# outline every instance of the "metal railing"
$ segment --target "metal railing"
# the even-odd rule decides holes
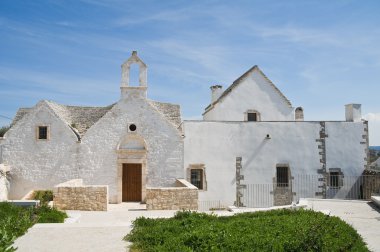
[[[275,206],[291,204],[293,202],[297,202],[301,198],[316,198],[348,200],[369,200],[372,194],[380,193],[380,175],[373,175],[351,176],[333,174],[321,175],[307,175],[302,174],[293,176],[287,183],[281,183],[248,184],[241,190],[242,194],[241,201],[244,207],[259,208],[263,208]],[[224,208],[229,204],[223,203],[219,200],[211,201],[199,201],[199,210],[204,211],[215,209]],[[233,201],[228,203],[232,205]]]

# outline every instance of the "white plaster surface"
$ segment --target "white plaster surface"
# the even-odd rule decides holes
[[[110,202],[117,202],[119,192],[118,185],[121,178],[118,172],[118,162],[117,148],[123,140],[128,139],[130,135],[139,136],[145,140],[147,151],[147,177],[146,186],[170,186],[175,183],[175,179],[183,177],[183,140],[177,127],[171,122],[141,94],[139,88],[132,87],[123,89],[124,95],[121,100],[84,134],[81,142],[77,141],[77,137],[67,123],[57,116],[45,100],[39,103],[7,132],[2,142],[4,163],[9,165],[12,176],[9,199],[20,199],[29,191],[39,189],[52,189],[55,185],[72,179],[83,178],[85,184],[98,185],[109,185]],[[50,140],[36,140],[36,128],[39,124],[49,126]],[[129,132],[128,127],[130,123],[136,124],[137,128],[136,132]]]
[[[294,116],[293,109],[278,92],[260,72],[258,69],[254,69],[248,76],[239,83],[236,87],[232,89],[230,93],[218,101],[211,110],[204,114],[204,120],[229,121],[244,121],[245,119],[244,113],[250,109],[259,111],[262,122],[263,121],[294,121]]]
[[[3,142],[3,157],[4,163],[8,165],[11,173],[9,199],[20,199],[27,193],[32,190],[45,189],[51,188],[56,184],[74,178],[78,177],[78,171],[76,163],[77,157],[77,138],[73,131],[51,110],[46,101],[42,101],[37,104],[30,113],[26,115],[6,133]],[[50,140],[37,140],[36,129],[39,126],[48,126],[50,131]]]
[[[206,201],[222,200],[222,205],[232,205],[235,200],[236,184],[235,186],[236,157],[242,157],[242,174],[244,178],[241,184],[260,184],[267,185],[272,184],[276,173],[276,164],[288,164],[291,172],[291,176],[302,175],[318,176],[317,170],[322,168],[319,144],[316,140],[320,138],[321,122],[220,122],[198,121],[185,121],[183,127],[185,136],[184,141],[184,170],[192,164],[204,164],[206,170],[207,190],[199,192],[199,201]],[[328,137],[326,141],[327,161],[327,169],[340,167],[346,177],[359,175],[364,169],[366,162],[365,144],[359,144],[363,141],[364,127],[362,122],[355,123],[339,122],[329,122],[325,124]],[[303,192],[312,197],[319,191],[318,185],[322,185],[322,182],[309,183],[305,181],[304,185],[299,185]],[[266,139],[266,134],[270,134],[270,139]],[[268,189],[268,197],[272,197]]]

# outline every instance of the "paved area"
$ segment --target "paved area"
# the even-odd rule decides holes
[[[363,238],[371,251],[380,251],[380,209],[374,204],[369,202],[363,201],[334,200],[328,200],[308,199],[304,201],[300,201],[300,204],[305,204],[310,209],[318,211],[322,211],[331,215],[339,217],[354,227]]]
[[[70,252],[79,252],[90,251],[95,252],[116,251],[128,251],[126,242],[121,239],[131,230],[131,224],[133,220],[140,216],[153,217],[172,217],[176,211],[145,211],[145,206],[137,203],[125,203],[121,204],[109,204],[109,211],[105,212],[66,211],[71,218],[65,224],[37,224],[30,228],[26,234],[15,241],[15,247],[18,247],[18,252]]]
[[[111,251],[128,251],[128,244],[122,240],[124,236],[130,232],[132,221],[140,216],[155,218],[159,217],[163,218],[168,217],[172,217],[176,211],[145,211],[145,206],[137,203],[124,203],[122,204],[113,204],[109,205],[109,211],[105,212],[67,211],[70,217],[64,224],[37,224],[30,229],[25,235],[16,240],[15,245],[20,252],[29,251],[48,252],[53,251],[57,252],[92,251],[96,252]],[[380,251],[380,213],[377,207],[368,202],[360,201],[324,200],[311,199],[301,200],[300,205],[304,205],[308,208],[318,211],[322,211],[341,218],[354,227],[363,237],[372,251]],[[263,210],[270,210],[268,209],[233,209],[233,212],[223,211],[217,211],[216,214],[225,216],[240,212]]]

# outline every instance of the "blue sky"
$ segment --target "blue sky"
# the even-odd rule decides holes
[[[180,104],[184,119],[200,118],[204,108],[209,104],[210,96],[209,85],[220,84],[226,87],[253,65],[258,65],[295,106],[303,106],[306,120],[344,120],[344,105],[348,103],[361,103],[363,116],[370,120],[370,145],[380,145],[380,1],[181,1],[67,0],[24,1],[0,0],[0,115],[13,118],[19,107],[30,107],[43,98],[63,104],[97,106],[109,105],[119,99],[120,65],[130,56],[131,50],[137,50],[139,55],[148,64],[148,95],[150,99]],[[9,120],[0,117],[0,125],[8,124]]]

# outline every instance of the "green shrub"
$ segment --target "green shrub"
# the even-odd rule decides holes
[[[50,208],[50,207],[46,205],[43,205],[34,209],[34,213],[37,217],[37,222],[40,223],[63,223],[65,218],[67,218],[68,217],[66,213],[56,209],[57,208]]]
[[[0,251],[13,251],[15,250],[12,246],[14,240],[25,233],[27,229],[33,225],[33,218],[30,209],[26,209],[21,207],[15,206],[9,203],[5,202],[0,202]]]
[[[35,200],[40,200],[41,205],[45,205],[49,203],[49,201],[53,201],[53,192],[50,190],[37,190],[39,191],[34,191],[32,198]]]
[[[5,134],[10,128],[10,126],[3,126],[1,127],[0,128],[0,137],[3,137]]]
[[[66,213],[60,211],[56,209],[48,207],[46,204],[36,208],[32,207],[26,208],[14,205],[10,203],[6,202],[0,202],[0,251],[10,252],[16,250],[11,246],[16,238],[22,235],[32,226],[36,223],[62,223],[67,216]]]
[[[148,219],[143,217],[136,219],[133,223],[133,230],[123,239],[134,243],[130,249],[140,251],[368,251],[362,239],[353,228],[338,218],[307,210],[294,211],[290,210],[275,210],[266,212],[247,213],[226,217],[218,217],[214,215],[186,211],[177,213],[172,219]]]

